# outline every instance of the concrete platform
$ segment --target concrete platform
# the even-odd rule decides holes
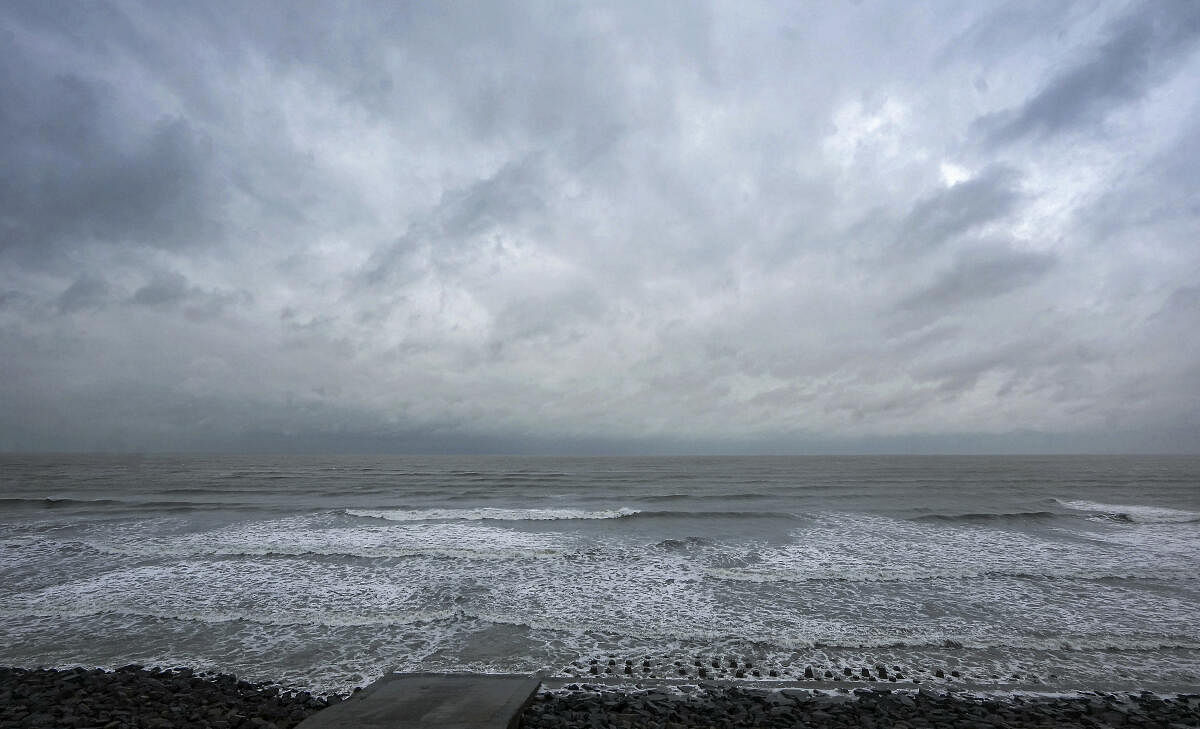
[[[523,711],[538,689],[540,680],[526,676],[473,674],[389,674],[346,700],[314,714],[297,725],[298,729],[515,729]]]

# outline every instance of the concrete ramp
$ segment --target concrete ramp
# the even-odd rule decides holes
[[[539,680],[525,676],[475,674],[389,674],[346,700],[312,715],[296,726],[300,729],[515,729],[523,711],[540,686]]]

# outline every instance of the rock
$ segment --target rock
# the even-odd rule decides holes
[[[265,723],[261,728],[281,727],[287,729],[330,702],[302,691],[280,693],[278,686],[249,683],[224,674],[206,675],[185,667],[172,669],[150,668],[130,665],[113,672],[80,669],[20,671],[0,670],[0,727],[41,725],[79,729],[139,726],[152,729],[181,726],[226,729],[252,725],[250,718],[258,718]],[[40,711],[29,712],[22,709],[27,705],[43,707]],[[49,724],[43,715],[50,716]]]

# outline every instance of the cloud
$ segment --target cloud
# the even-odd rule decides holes
[[[15,247],[25,260],[60,255],[65,248],[89,244],[178,246],[212,232],[207,206],[214,191],[205,181],[208,144],[185,120],[164,116],[145,125],[127,117],[116,99],[116,91],[109,84],[72,73],[53,74],[21,64],[7,64],[0,76],[0,94],[11,101],[0,120],[0,134],[7,140],[0,148],[0,163],[8,172],[0,183],[0,250]]]
[[[903,299],[898,305],[901,310],[947,315],[957,313],[976,301],[994,298],[1032,284],[1048,273],[1055,263],[1053,254],[1017,250],[1004,246],[990,246],[966,251],[958,257],[950,268],[938,274],[932,283]]]
[[[1019,176],[1015,170],[1001,165],[996,165],[985,170],[975,177],[940,190],[918,202],[898,225],[897,244],[905,252],[939,247],[952,237],[969,231],[1006,215],[1014,209],[1019,197],[1016,186]]]
[[[1044,138],[1071,131],[1085,125],[1095,126],[1111,109],[1143,97],[1151,87],[1178,70],[1179,61],[1193,50],[1200,33],[1200,7],[1186,0],[1170,0],[1162,3],[1139,4],[1108,27],[1106,40],[1092,52],[1054,76],[1040,91],[1017,108],[984,116],[977,122],[991,144],[1004,144],[1026,137]]]
[[[188,294],[187,279],[177,273],[164,273],[157,276],[149,282],[135,291],[131,301],[132,303],[143,306],[159,306],[175,304],[184,299]]]
[[[111,301],[111,288],[105,279],[94,275],[84,274],[75,280],[58,298],[58,309],[65,314],[85,309],[97,308]]]
[[[796,10],[764,2],[661,6],[617,0],[595,4],[163,3],[98,1],[85,6],[9,2],[0,13],[0,310],[0,448],[282,449],[678,452],[1016,448],[1043,443],[1118,448],[1116,433],[1166,434],[1186,444],[1200,390],[1200,353],[1185,345],[1200,257],[1196,244],[1196,12],[1186,4],[844,5]]]
[[[176,272],[156,272],[149,281],[134,291],[128,302],[132,305],[154,309],[167,309],[181,306],[188,317],[194,319],[202,319],[220,315],[229,307],[246,306],[252,302],[254,296],[246,291],[205,290],[199,287],[189,285],[187,278]]]

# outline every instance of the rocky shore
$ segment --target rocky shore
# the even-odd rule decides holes
[[[1057,727],[1122,727],[1183,729],[1200,726],[1200,695],[1159,696],[1151,694],[1008,695],[1003,697],[962,693],[864,688],[829,693],[807,689],[768,690],[738,687],[681,687],[643,691],[610,690],[600,686],[570,685],[563,690],[542,692],[523,714],[522,729],[729,729],[740,728],[777,729],[807,727],[858,729],[892,728],[901,729],[977,729]]]
[[[864,687],[833,689],[792,688],[772,689],[741,685],[667,685],[656,681],[651,688],[576,682],[540,692],[522,716],[521,729],[705,729],[821,727],[831,729],[941,729],[976,729],[1052,727],[1088,727],[1185,729],[1200,726],[1200,694],[1157,695],[1152,693],[980,694],[945,689]],[[163,669],[129,666],[116,670],[0,668],[0,727],[62,727],[68,729],[286,729],[294,726],[309,715],[341,700],[340,696],[320,697],[270,684],[245,682],[226,674],[200,674],[185,668]]]
[[[59,670],[45,669],[0,668],[0,729],[45,727],[77,729],[288,729],[340,697],[315,697],[304,691],[290,691],[272,684],[252,684],[227,674],[202,675],[185,668],[166,670],[129,666],[113,671],[74,669]]]

